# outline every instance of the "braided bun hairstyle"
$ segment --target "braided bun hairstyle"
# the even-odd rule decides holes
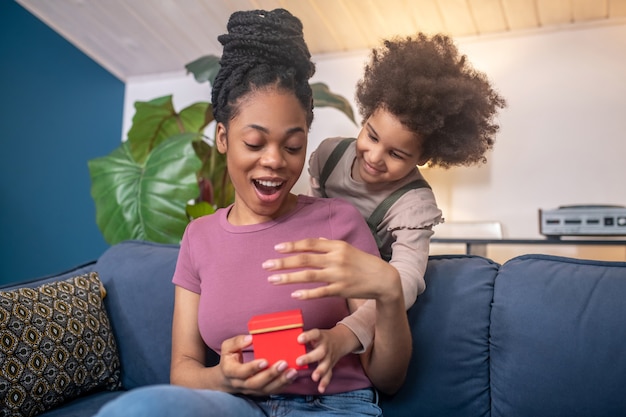
[[[313,95],[308,81],[315,71],[315,65],[311,62],[308,48],[304,40],[301,21],[283,8],[271,11],[256,10],[235,12],[231,15],[227,27],[228,33],[219,36],[218,40],[223,46],[223,52],[220,62],[220,68],[212,87],[212,99],[213,113],[216,121],[226,124],[237,114],[237,101],[248,93],[271,86],[281,90],[293,92],[307,113],[307,124],[310,128],[313,118]]]

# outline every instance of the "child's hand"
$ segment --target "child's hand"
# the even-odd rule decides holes
[[[298,338],[298,342],[304,344],[308,344],[314,348],[311,351],[297,359],[297,365],[303,365],[317,362],[317,366],[311,376],[313,381],[318,382],[318,392],[324,393],[332,378],[332,371],[337,362],[344,356],[360,348],[360,343],[354,334],[345,326],[338,324],[334,328],[327,330],[313,329],[302,333]]]

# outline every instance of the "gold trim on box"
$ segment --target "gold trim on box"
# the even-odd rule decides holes
[[[252,330],[251,329],[250,334],[256,334],[269,332],[276,331],[291,329],[301,327],[303,327],[302,324],[289,324],[287,325],[286,325],[271,327],[260,329]]]

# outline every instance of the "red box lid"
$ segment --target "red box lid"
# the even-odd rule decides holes
[[[251,334],[283,330],[291,329],[301,327],[303,327],[303,322],[302,313],[300,309],[253,316],[248,323],[248,328]]]

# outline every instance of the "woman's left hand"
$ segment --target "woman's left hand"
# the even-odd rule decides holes
[[[283,254],[294,254],[290,256],[266,261],[262,265],[265,270],[276,272],[291,269],[306,268],[300,271],[274,273],[268,278],[269,282],[277,285],[315,282],[328,284],[312,289],[298,289],[292,293],[292,297],[299,299],[305,299],[338,296],[346,298],[377,299],[396,298],[402,291],[399,275],[396,269],[380,258],[360,250],[343,241],[313,238],[298,241],[282,243],[275,246],[276,251]]]

